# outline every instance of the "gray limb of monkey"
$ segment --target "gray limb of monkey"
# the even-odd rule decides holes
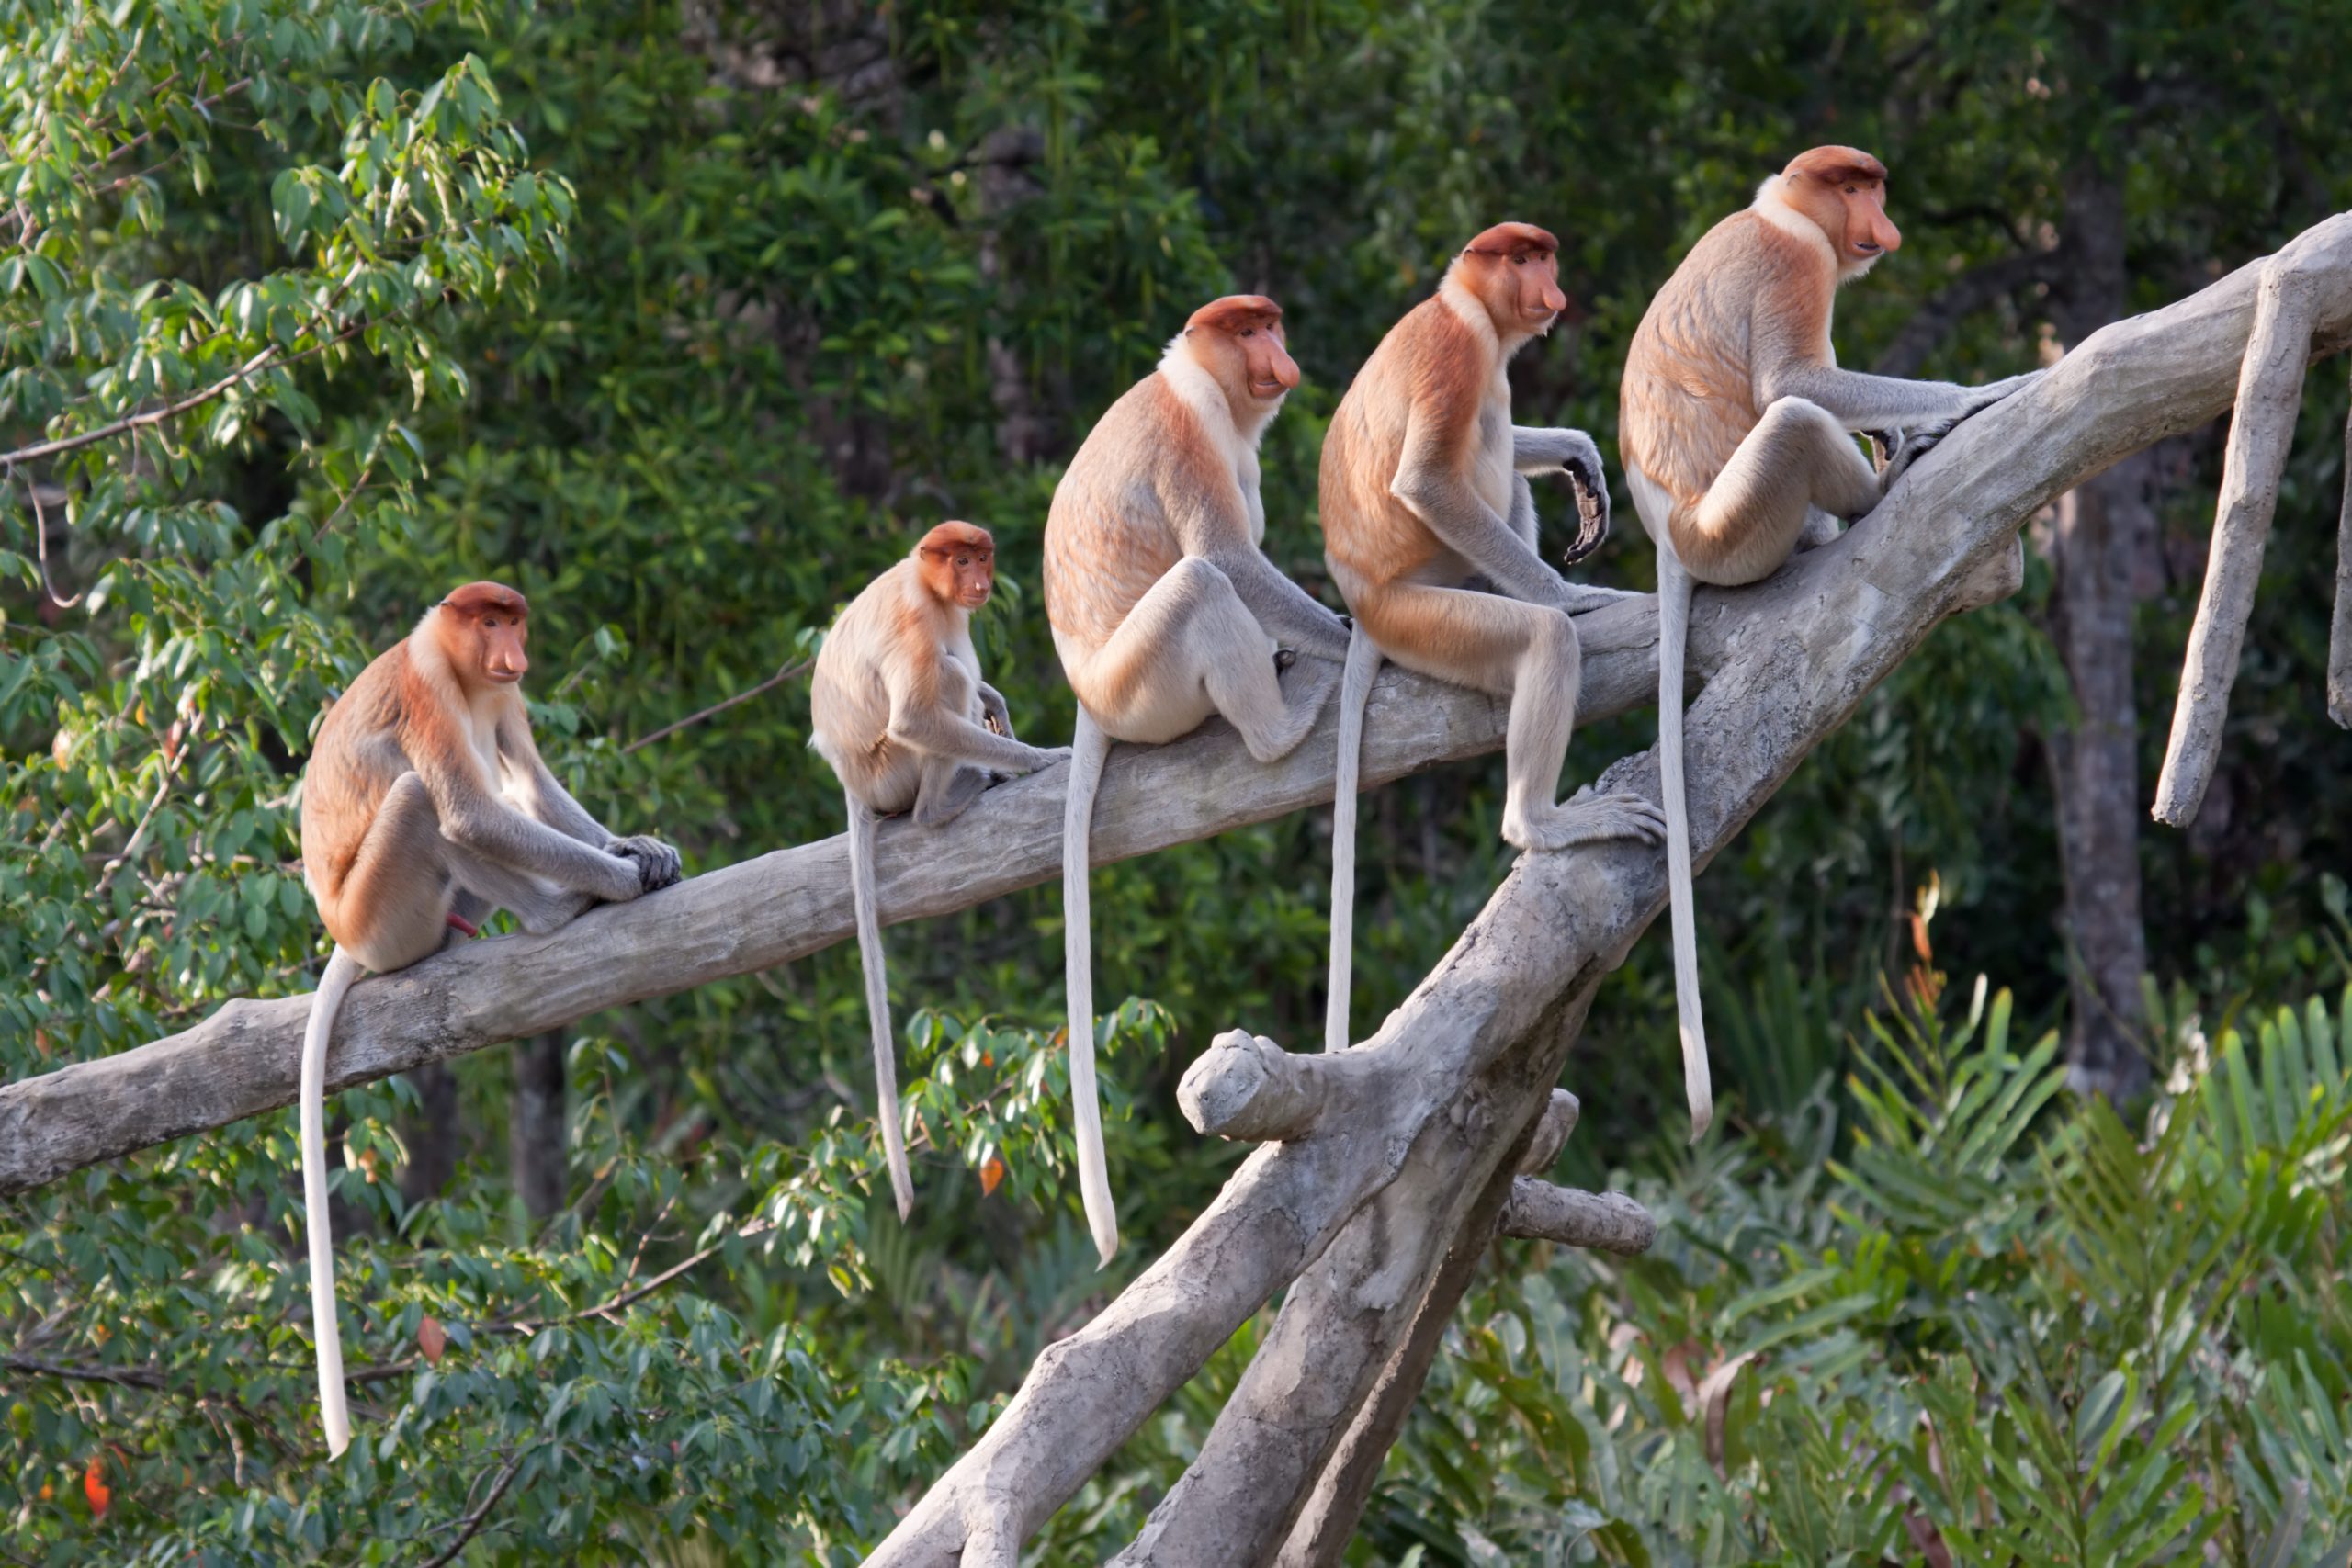
[[[1389,660],[1437,678],[1509,696],[1510,704],[1506,739],[1507,791],[1501,828],[1504,839],[1523,851],[1552,851],[1600,838],[1633,837],[1657,843],[1666,829],[1656,807],[1633,793],[1589,797],[1565,807],[1554,799],[1573,724],[1581,659],[1574,626],[1565,612],[1486,593],[1401,582],[1388,590],[1393,617],[1419,630],[1412,647],[1383,649]]]
[[[1277,761],[1303,741],[1338,682],[1339,669],[1319,660],[1297,666],[1285,677],[1275,669],[1269,635],[1218,567],[1195,556],[1181,560],[1146,592],[1088,664],[1091,685],[1129,694],[1120,712],[1095,716],[1116,738],[1158,744],[1189,732],[1214,713],[1223,715],[1239,733],[1253,758],[1261,762]]]
[[[917,796],[910,814],[916,825],[928,829],[943,828],[959,818],[998,778],[991,772],[942,757],[927,756],[922,764]]]
[[[1849,432],[1954,423],[2023,389],[2043,373],[2037,371],[1979,387],[1882,377],[1815,364],[1797,355],[1786,355],[1758,378],[1758,398],[1768,404],[1791,396],[1817,404]]]
[[[1163,491],[1160,499],[1168,523],[1185,556],[1215,566],[1261,628],[1277,641],[1336,664],[1346,658],[1349,631],[1339,616],[1274,567],[1253,538],[1249,518],[1234,508],[1240,495],[1180,494]]]
[[[593,894],[615,902],[633,899],[644,887],[639,863],[576,839],[484,793],[469,775],[440,757],[425,756],[414,772],[430,797],[438,832],[450,843],[478,860],[541,877],[562,887]]]
[[[521,810],[567,837],[637,863],[641,892],[651,892],[675,884],[682,876],[682,861],[675,848],[650,835],[619,836],[606,829],[572,797],[544,762],[528,726],[518,714],[502,721],[496,734],[503,774],[510,789],[517,790]]]
[[[933,759],[968,763],[979,768],[1023,774],[1039,771],[1069,757],[1068,748],[1040,749],[998,734],[901,682],[894,682],[890,692],[891,710],[887,730],[889,739]]]
[[[1566,581],[1535,553],[1532,542],[1518,532],[1511,520],[1498,515],[1457,469],[1442,437],[1417,414],[1409,421],[1402,461],[1389,491],[1449,547],[1494,585],[1497,595],[1566,612]]]
[[[1624,600],[1644,597],[1638,592],[1561,580],[1561,608],[1572,615],[1591,612]],[[1536,549],[1537,516],[1532,487],[1524,475],[1514,475],[1512,512],[1507,525],[1514,534],[1525,540],[1531,552]],[[1486,582],[1486,592],[1498,592],[1490,582]]]
[[[1722,586],[1756,581],[1776,570],[1796,546],[1814,507],[1838,518],[1856,519],[1867,513],[1880,498],[1880,479],[1845,429],[1826,411],[1800,398],[1783,398],[1768,408],[1691,513],[1690,528],[1700,536],[1736,540],[1738,547],[1695,578]]]

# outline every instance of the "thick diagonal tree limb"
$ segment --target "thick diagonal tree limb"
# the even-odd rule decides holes
[[[363,981],[349,993],[337,1021],[327,1076],[331,1091],[558,1027],[605,1009],[770,967],[845,940],[853,933],[844,837],[763,855],[627,905],[594,909],[559,932],[467,944],[397,975]],[[79,1168],[291,1103],[309,998],[232,1001],[194,1028],[130,1051],[0,1087],[0,1195],[26,1190]],[[1328,802],[1333,786],[1336,713],[1294,753],[1274,766],[1258,765],[1222,722],[1167,748],[1114,747],[1098,803],[1091,859],[1102,865]],[[881,825],[878,850],[882,917],[887,924],[950,913],[1058,874],[1065,767],[993,789],[950,828],[927,834],[900,818]],[[1389,667],[1373,691],[1363,767],[1365,786],[1499,749],[1508,708],[1503,702]],[[1579,618],[1585,709],[1617,714],[1647,702],[1656,683],[1654,602],[1641,596]],[[1710,661],[1725,647],[1722,620],[1693,626],[1693,643]]]
[[[1276,1568],[1338,1568],[1390,1450],[1403,1431],[1447,1329],[1482,1258],[1487,1253],[1509,1194],[1519,1179],[1498,1168],[1470,1208],[1441,1266],[1419,1299],[1402,1340],[1360,1405],[1332,1458],[1308,1493],[1276,1562]]]
[[[1414,1156],[1451,1163],[1461,1187],[1472,1191],[1557,1078],[1555,1011],[1614,964],[1666,901],[1662,856],[1626,844],[1525,858],[1433,973],[1366,1045],[1312,1059],[1331,1065],[1333,1094],[1318,1095],[1287,1073],[1263,1075],[1323,1107],[1285,1142],[1256,1150],[1201,1219],[1094,1321],[1042,1353],[1014,1401],[868,1559],[876,1568],[1003,1562],[1256,1310],[1315,1260],[1340,1229],[1401,1218],[1365,1205]],[[1693,840],[1703,855],[1720,848],[1815,746],[1943,617],[2007,579],[2018,526],[2053,497],[2129,453],[2207,422],[2231,402],[2253,318],[2257,269],[2245,268],[2176,306],[2096,333],[2031,390],[1963,424],[1849,535],[1752,589],[1699,596],[1721,666],[1688,718]],[[1263,1562],[1280,1548],[1298,1496],[1268,1509],[1254,1499],[1261,1482],[1234,1456],[1260,1445],[1279,1461],[1264,1472],[1318,1476],[1352,1416],[1293,1423],[1281,1402],[1294,1367],[1252,1365],[1181,1490],[1188,1520],[1174,1519],[1174,1493],[1130,1554],[1131,1561],[1222,1567]],[[2314,278],[2313,352],[2352,342],[2352,218],[2337,217],[2297,240]],[[1333,1310],[1304,1363],[1331,1381],[1367,1392],[1398,1346],[1361,1313]],[[1432,1256],[1419,1229],[1462,1216],[1412,1215],[1386,1243],[1398,1260]],[[1611,768],[1601,787],[1657,790],[1655,761],[1646,755]],[[1345,1304],[1366,1252],[1359,1247],[1328,1300]],[[1478,1137],[1421,1139],[1432,1120],[1484,1130]],[[1399,1268],[1396,1292],[1424,1288],[1415,1269]],[[1224,1109],[1232,1125],[1248,1122],[1246,1097]]]

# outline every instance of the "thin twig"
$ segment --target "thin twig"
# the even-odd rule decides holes
[[[39,572],[44,592],[51,603],[61,609],[69,609],[80,602],[83,594],[78,592],[69,599],[60,596],[54,585],[50,564],[45,513],[39,480],[28,473],[25,482],[34,516]],[[16,466],[9,462],[5,472],[13,477]]]
[[[142,851],[146,836],[169,791],[176,771],[176,760],[167,760],[154,793],[120,854],[107,863],[91,895],[92,901],[103,898],[121,869]]]
[[[458,1522],[460,1529],[458,1537],[448,1547],[422,1564],[422,1568],[445,1568],[480,1531],[485,1520],[502,1499],[531,1449],[526,1447],[507,1461],[488,1495],[478,1508]]]
[[[735,705],[762,694],[778,685],[805,674],[814,661],[804,660],[781,668],[772,676],[754,686],[624,745],[621,754],[626,755]]]

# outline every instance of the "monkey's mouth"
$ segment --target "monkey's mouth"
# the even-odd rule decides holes
[[[485,671],[486,677],[494,683],[508,684],[518,682],[523,679],[524,671],[503,668],[490,668]]]
[[[1288,389],[1278,379],[1269,378],[1261,380],[1253,380],[1249,383],[1251,393],[1260,399],[1272,399],[1283,396]]]
[[[1851,246],[1857,254],[1865,256],[1874,257],[1883,254],[1884,247],[1877,243],[1866,241],[1854,241]]]

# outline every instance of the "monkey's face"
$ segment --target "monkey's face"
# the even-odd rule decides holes
[[[1788,205],[1815,220],[1833,246],[1841,281],[1861,276],[1881,256],[1900,249],[1901,232],[1885,216],[1884,206],[1885,167],[1869,154],[1848,147],[1824,147],[1801,154],[1784,173],[1782,182]]]
[[[521,615],[504,615],[492,611],[477,621],[476,635],[481,675],[490,683],[504,685],[518,683],[528,671],[528,661],[526,651],[526,622]]]
[[[1272,412],[1300,381],[1300,370],[1286,350],[1286,333],[1279,321],[1245,320],[1233,323],[1188,329],[1197,352],[1227,392],[1238,414],[1250,410],[1252,417]]]
[[[977,610],[989,599],[993,585],[993,538],[981,529],[967,524],[949,523],[933,529],[918,547],[923,582],[934,597],[967,611]]]
[[[1473,240],[1464,254],[1473,285],[1501,333],[1515,338],[1547,333],[1569,303],[1558,282],[1557,242],[1550,232],[1530,224],[1509,222],[1494,226]]]
[[[437,607],[443,649],[461,681],[469,687],[512,685],[519,682],[530,668],[526,655],[527,605],[521,594],[494,582],[472,583],[453,592]]]

